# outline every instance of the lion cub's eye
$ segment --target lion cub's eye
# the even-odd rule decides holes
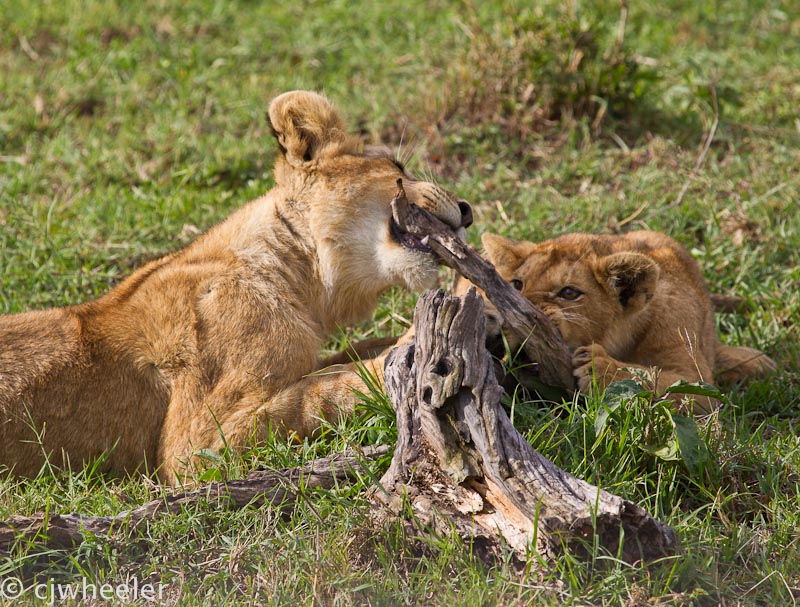
[[[519,279],[513,279],[509,282],[515,290],[521,291],[523,287],[523,281]]]
[[[557,297],[565,300],[572,301],[576,300],[583,295],[583,292],[575,288],[567,286],[563,288],[557,293]]]

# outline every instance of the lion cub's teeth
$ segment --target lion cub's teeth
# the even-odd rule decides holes
[[[421,239],[421,244],[428,246],[430,238],[427,234],[426,236]]]

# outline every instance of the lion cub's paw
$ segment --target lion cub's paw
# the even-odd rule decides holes
[[[599,344],[593,344],[580,347],[574,351],[572,359],[574,377],[576,378],[579,390],[584,393],[590,392],[593,380],[601,390],[613,382],[624,378],[630,375],[623,370],[623,365],[609,355],[603,346]]]

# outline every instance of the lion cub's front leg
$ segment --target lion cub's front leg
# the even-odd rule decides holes
[[[611,383],[628,379],[633,379],[641,383],[644,377],[644,387],[658,396],[662,396],[667,387],[681,380],[695,382],[704,380],[708,381],[711,377],[711,368],[702,356],[695,353],[695,357],[674,368],[648,368],[640,365],[621,362],[609,355],[603,346],[598,343],[576,348],[573,357],[573,373],[577,381],[579,390],[585,394],[590,393],[593,380],[601,391],[606,389]],[[669,394],[669,398],[674,401],[679,410],[702,414],[712,412],[720,406],[719,400],[704,396],[697,396],[686,400],[679,394]]]
[[[387,351],[380,356],[359,363],[335,364],[316,370],[279,392],[267,396],[258,386],[221,382],[217,389],[203,397],[198,398],[193,390],[177,391],[169,407],[163,428],[159,450],[160,476],[165,482],[171,483],[190,477],[203,466],[195,454],[202,449],[217,451],[227,448],[239,452],[263,442],[272,431],[300,439],[315,435],[325,421],[331,422],[352,415],[360,394],[369,394],[371,388],[360,375],[365,372],[373,377],[377,385],[383,385],[383,366]]]

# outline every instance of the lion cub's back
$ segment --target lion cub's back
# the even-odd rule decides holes
[[[22,313],[4,316],[0,316],[0,410],[5,411],[10,404],[25,396],[42,378],[50,377],[62,371],[66,366],[73,365],[80,359],[80,323],[66,308]]]
[[[73,411],[61,397],[55,400],[58,413],[46,429],[41,423],[41,394],[63,385],[65,380],[85,364],[81,351],[79,322],[65,308],[0,316],[0,466],[25,476],[35,475],[43,463],[43,450],[40,443],[45,433],[55,435],[61,433],[60,427]]]

